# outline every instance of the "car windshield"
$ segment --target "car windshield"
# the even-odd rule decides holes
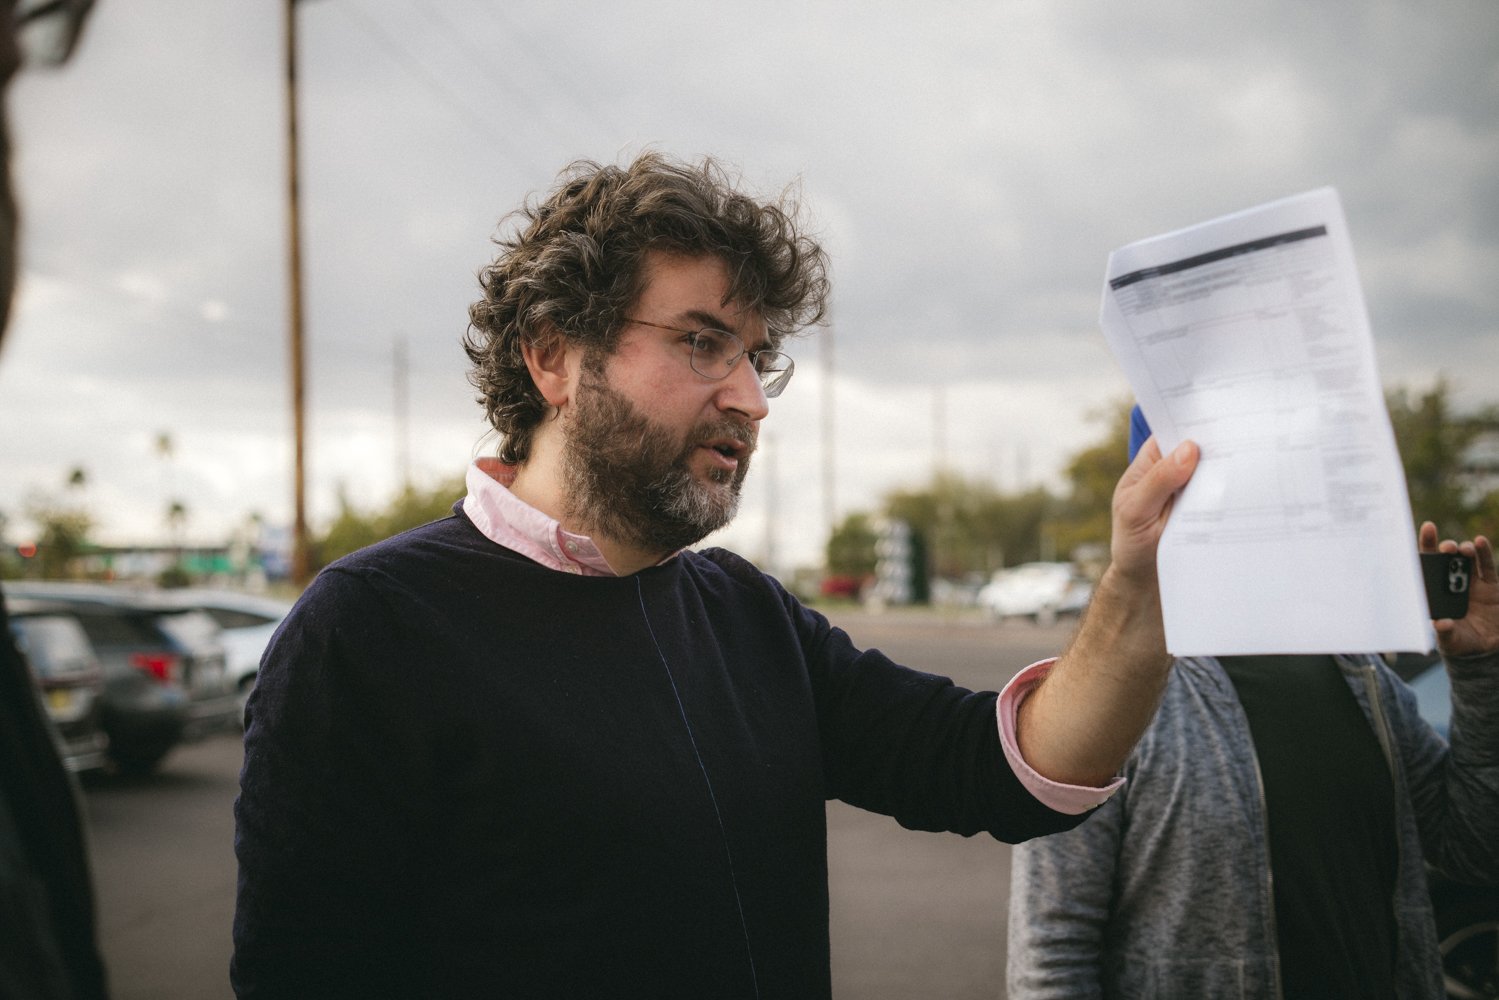
[[[38,616],[13,619],[12,624],[19,647],[39,676],[50,677],[86,670],[93,666],[93,652],[84,633],[76,621],[64,616]]]
[[[189,647],[199,647],[216,643],[219,637],[219,626],[212,617],[200,611],[167,612],[159,616],[158,622],[164,631],[180,644]]]
[[[77,612],[77,618],[98,650],[126,647],[160,647],[165,641],[159,630],[152,625],[149,619],[134,613],[118,613],[108,609],[99,610],[81,609]]]

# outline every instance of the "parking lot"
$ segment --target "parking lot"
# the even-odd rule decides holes
[[[218,734],[175,748],[154,774],[133,777],[102,775],[84,783],[102,940],[116,1000],[209,1000],[231,996],[227,981],[235,876],[232,806],[242,752],[235,734]],[[1008,848],[987,839],[913,833],[886,819],[832,802],[829,811],[834,996],[863,1000],[1002,997],[1005,904],[1008,888]],[[901,660],[982,688],[1001,684],[1019,667],[1060,647],[1068,627],[1000,626],[923,614],[871,617],[853,610],[836,617],[863,645],[879,647]]]

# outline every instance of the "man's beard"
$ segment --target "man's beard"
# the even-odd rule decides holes
[[[562,468],[568,517],[584,532],[647,551],[676,552],[728,524],[737,513],[740,491],[754,445],[754,431],[748,424],[728,418],[696,426],[683,443],[668,429],[657,424],[606,383],[600,374],[589,372],[583,376],[566,429]],[[731,439],[746,445],[734,470],[713,467],[706,482],[693,473],[689,464],[697,447],[707,441]]]

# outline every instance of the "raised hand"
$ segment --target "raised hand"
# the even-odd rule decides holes
[[[1468,614],[1462,619],[1441,619],[1433,622],[1441,652],[1446,656],[1468,656],[1499,651],[1499,574],[1492,545],[1487,537],[1480,535],[1470,541],[1458,542],[1450,539],[1438,541],[1437,527],[1428,520],[1422,524],[1418,533],[1419,550],[1424,553],[1461,553],[1474,557],[1475,569],[1470,585]]]
[[[1154,579],[1157,548],[1176,494],[1189,481],[1200,455],[1194,442],[1183,442],[1168,456],[1162,457],[1156,440],[1153,436],[1145,443],[1116,487],[1113,499],[1111,552],[1113,569],[1130,579]]]

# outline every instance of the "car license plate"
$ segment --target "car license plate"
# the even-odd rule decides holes
[[[66,688],[50,689],[46,695],[46,704],[48,712],[55,722],[61,723],[72,722],[81,714],[84,708],[75,690]]]

